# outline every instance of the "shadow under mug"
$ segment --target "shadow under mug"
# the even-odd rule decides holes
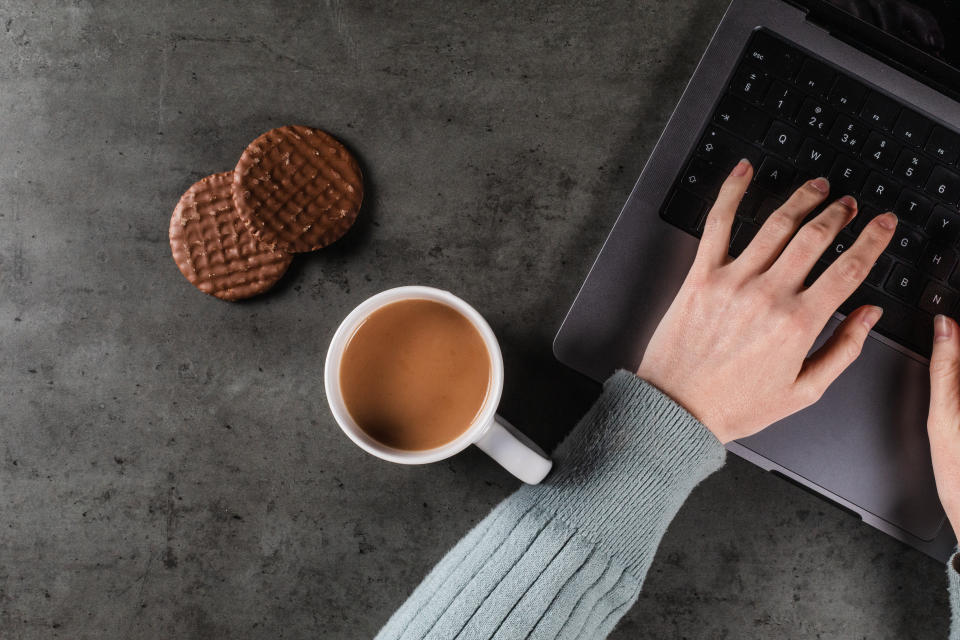
[[[331,411],[339,426],[353,442],[371,454],[388,461],[405,464],[423,464],[448,458],[461,451],[471,444],[475,444],[521,481],[536,485],[548,474],[553,462],[538,446],[496,413],[502,393],[504,372],[501,350],[492,329],[480,314],[463,300],[446,291],[424,286],[405,286],[383,291],[362,302],[344,319],[331,340],[326,359],[324,373],[325,392]],[[347,409],[341,392],[339,374],[341,361],[347,345],[357,329],[373,312],[389,304],[405,300],[428,300],[438,302],[453,308],[469,320],[482,338],[489,356],[491,373],[486,400],[471,425],[456,438],[438,447],[425,450],[406,450],[387,446],[368,435],[354,420]]]

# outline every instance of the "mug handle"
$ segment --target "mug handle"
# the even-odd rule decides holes
[[[495,415],[490,428],[474,443],[481,449],[512,474],[527,484],[538,484],[543,480],[552,468],[552,461],[542,449],[500,415]]]

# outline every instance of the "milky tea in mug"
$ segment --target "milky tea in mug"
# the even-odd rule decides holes
[[[407,299],[387,304],[371,313],[353,332],[344,350],[339,367],[340,391],[347,410],[360,429],[382,445],[408,451],[421,451],[441,446],[458,438],[474,423],[486,403],[491,384],[491,358],[481,335],[470,320],[453,307],[434,300]]]

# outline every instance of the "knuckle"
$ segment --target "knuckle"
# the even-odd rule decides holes
[[[850,284],[859,284],[865,279],[872,265],[859,257],[848,254],[838,259],[836,263],[836,269],[838,277],[845,283]]]
[[[729,196],[742,190],[742,188],[738,178],[732,176],[728,176],[721,185],[720,194],[725,196]]]
[[[797,385],[799,386],[798,393],[803,403],[809,406],[814,404],[820,400],[824,392],[819,386],[808,382]]]
[[[844,361],[850,363],[857,359],[861,352],[862,348],[862,343],[856,339],[851,335],[845,335],[838,347],[840,354]]]
[[[725,207],[720,204],[715,204],[710,210],[704,222],[704,229],[716,229],[725,226],[729,226],[730,224],[727,207]]]
[[[759,278],[755,285],[750,287],[748,296],[755,307],[773,312],[780,307],[779,303],[782,287],[778,288],[775,283],[765,278]]]
[[[826,245],[834,238],[835,234],[830,224],[819,217],[804,226],[803,231],[805,241],[809,244],[814,245]]]
[[[804,185],[795,191],[787,201],[794,203],[798,206],[809,209],[822,201],[826,198],[826,194],[822,192],[812,185],[812,181],[807,181]]]
[[[930,370],[932,374],[938,377],[955,377],[960,369],[960,363],[957,359],[950,357],[938,356],[935,353],[930,362]]]
[[[786,235],[793,232],[795,225],[794,221],[790,218],[788,213],[782,207],[769,217],[765,224],[769,230],[778,235]]]

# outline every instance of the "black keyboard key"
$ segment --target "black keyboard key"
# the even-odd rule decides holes
[[[908,183],[916,187],[921,188],[925,185],[929,177],[933,167],[933,162],[918,153],[908,149],[904,149],[900,154],[893,168],[893,173],[895,177]]]
[[[741,65],[740,69],[736,72],[730,86],[731,91],[740,97],[752,102],[758,103],[762,102],[770,83],[769,78],[763,73],[747,65]]]
[[[811,286],[826,270],[829,266],[829,264],[821,260],[816,262],[810,272],[805,279],[805,286]]]
[[[954,132],[948,130],[940,126],[935,126],[926,145],[925,150],[933,155],[942,162],[949,164],[955,164],[960,156],[960,135]]]
[[[930,348],[933,342],[933,321],[930,316],[914,307],[906,305],[885,293],[869,287],[859,287],[840,307],[841,313],[848,313],[866,304],[873,304],[883,308],[883,313],[873,330],[927,357],[930,357]]]
[[[883,212],[871,205],[864,203],[859,203],[857,214],[847,227],[850,231],[856,234],[861,233],[866,226],[871,220]]]
[[[798,155],[797,163],[801,170],[812,176],[826,176],[829,172],[834,160],[834,153],[831,148],[827,143],[808,138],[804,142]]]
[[[867,90],[865,86],[849,77],[841,74],[837,78],[833,85],[828,97],[829,102],[837,108],[841,112],[853,115],[856,114],[862,103]]]
[[[763,161],[755,176],[755,182],[760,186],[775,194],[786,196],[791,189],[795,173],[793,166],[783,161],[772,156],[767,156]]]
[[[956,268],[949,277],[948,281],[951,286],[956,289],[960,289],[960,268]]]
[[[881,254],[871,269],[866,279],[866,283],[879,287],[881,287],[889,272],[893,261],[887,254]]]
[[[833,82],[836,73],[825,63],[812,59],[807,58],[803,63],[795,80],[796,84],[806,92],[821,96],[826,96]]]
[[[731,170],[741,158],[747,158],[755,167],[763,156],[756,148],[714,126],[710,126],[701,140],[696,151],[697,155],[726,170]]]
[[[939,280],[946,281],[951,273],[958,260],[957,253],[952,249],[931,244],[924,251],[921,256],[919,264],[920,270],[924,273]]]
[[[886,290],[895,296],[908,303],[914,302],[917,298],[921,290],[922,276],[914,269],[902,264],[897,264],[888,278],[885,287]]]
[[[831,263],[852,245],[855,240],[855,236],[845,231],[839,235],[825,252],[820,260],[828,264]]]
[[[877,290],[867,287],[861,287],[839,307],[842,313],[848,313],[865,304],[877,305],[883,308],[884,312],[874,329],[878,332],[926,357],[929,357],[932,341],[932,319],[929,315],[903,303]]]
[[[764,106],[766,110],[779,118],[788,120],[792,120],[796,114],[802,101],[803,95],[796,89],[779,82],[773,82],[764,101]]]
[[[754,221],[758,224],[763,224],[769,216],[783,204],[783,201],[772,197],[765,197],[760,202],[754,214]]]
[[[758,31],[754,35],[746,50],[745,59],[759,69],[775,77],[788,80],[792,79],[801,64],[803,57],[798,51],[763,31]]]
[[[930,281],[926,286],[920,298],[919,304],[919,308],[932,314],[949,314],[956,305],[958,298],[958,294],[954,291],[939,283]]]
[[[822,101],[808,98],[804,100],[797,117],[797,123],[804,131],[813,132],[823,137],[827,136],[836,117],[836,113],[833,109],[825,105]]]
[[[900,195],[892,211],[897,215],[898,219],[913,225],[920,227],[924,226],[932,210],[933,205],[930,200],[911,190],[904,190]]]
[[[862,157],[869,163],[877,167],[888,170],[892,167],[897,156],[900,150],[900,146],[892,140],[876,132],[872,132],[867,139],[866,143],[862,151]]]
[[[911,230],[905,225],[898,225],[897,229],[886,250],[890,253],[912,264],[916,263],[920,257],[925,238],[920,234]]]
[[[828,177],[831,185],[831,192],[835,197],[849,194],[851,195],[858,194],[863,186],[868,172],[865,167],[846,156],[840,156],[835,162]]]
[[[955,205],[960,199],[960,175],[938,165],[933,170],[926,186],[926,191],[938,199]]]
[[[960,235],[960,217],[955,210],[951,210],[941,205],[937,205],[934,209],[926,225],[925,230],[927,234],[935,242],[943,244],[953,243]]]
[[[803,139],[802,135],[798,130],[779,121],[775,121],[771,126],[770,129],[764,139],[763,148],[769,151],[790,158],[792,158],[800,146]]]
[[[898,198],[900,189],[896,183],[886,175],[871,171],[863,188],[862,195],[863,199],[873,204],[882,211],[892,210],[896,203]]]
[[[870,91],[859,114],[872,125],[888,130],[892,128],[899,114],[900,108],[894,101],[878,93]]]
[[[904,109],[900,114],[893,128],[892,132],[894,136],[904,143],[915,148],[922,148],[927,140],[933,125],[931,121],[917,113],[908,109]]]
[[[835,144],[843,148],[849,152],[855,152],[863,145],[868,134],[868,130],[861,124],[846,116],[840,115],[831,130],[828,139]]]
[[[740,255],[753,239],[759,230],[759,226],[751,222],[743,222],[739,227],[733,237],[730,245],[729,252],[731,256],[736,257]]]
[[[764,113],[742,101],[727,94],[721,101],[714,118],[715,122],[749,141],[759,141],[766,132],[770,121]]]
[[[727,176],[728,172],[718,169],[699,158],[695,158],[681,177],[680,186],[708,200],[713,200],[719,191],[720,187]]]
[[[737,219],[752,220],[756,209],[762,196],[762,193],[752,188],[748,188],[741,200],[737,208],[736,215]]]
[[[682,189],[676,189],[671,197],[667,205],[663,210],[662,217],[667,221],[689,232],[694,232],[700,228],[700,223],[706,212],[707,206],[705,201],[694,195]]]

